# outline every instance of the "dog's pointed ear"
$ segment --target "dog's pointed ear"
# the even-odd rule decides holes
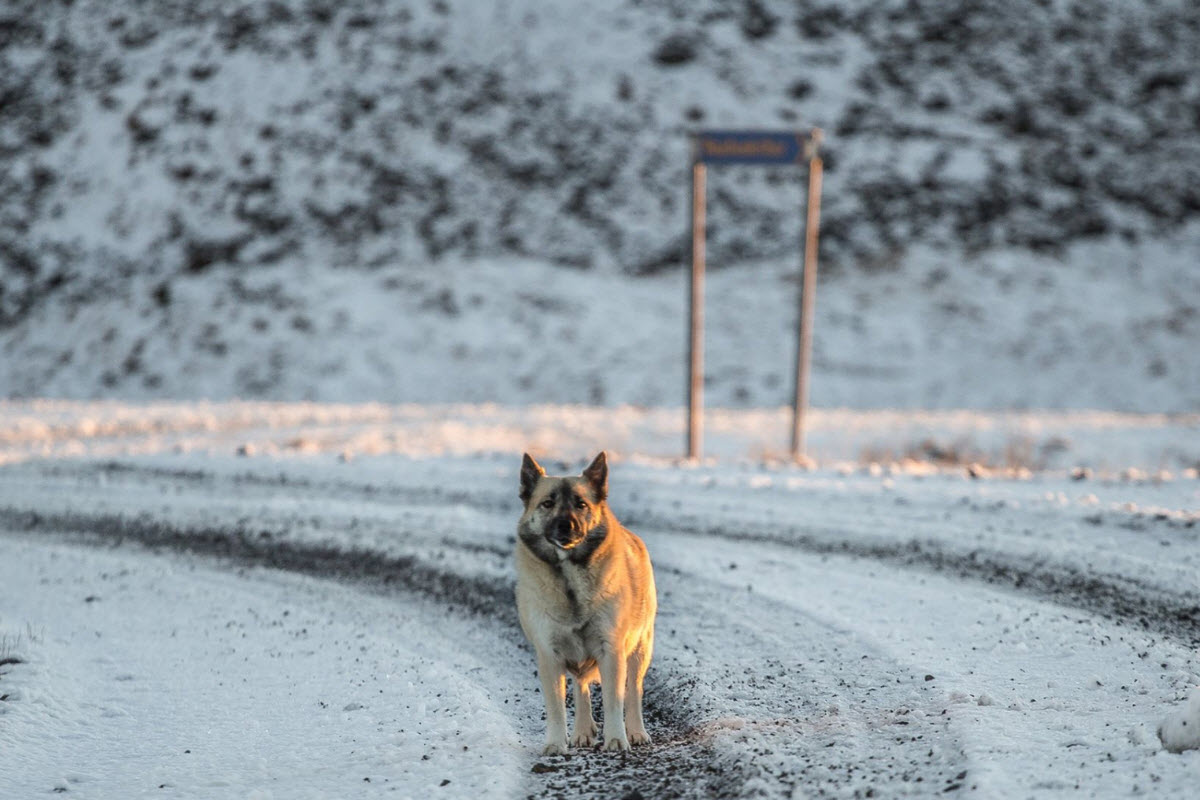
[[[603,502],[607,496],[607,484],[608,472],[606,452],[601,451],[583,472],[582,477],[591,485],[597,502]]]
[[[528,501],[538,480],[546,474],[544,469],[526,452],[523,457],[520,473],[520,484],[519,497],[524,503]]]

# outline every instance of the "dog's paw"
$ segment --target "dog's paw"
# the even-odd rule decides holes
[[[594,746],[597,740],[597,729],[594,724],[585,728],[577,728],[574,732],[572,738],[572,744],[577,747],[590,747]]]
[[[568,747],[566,742],[550,741],[552,742],[547,742],[542,752],[543,755],[566,755],[568,752]]]
[[[624,737],[611,737],[606,741],[604,748],[607,751],[627,751],[631,748],[628,739]]]
[[[649,744],[652,740],[649,734],[644,730],[633,730],[629,732],[628,736],[630,744],[635,745]]]

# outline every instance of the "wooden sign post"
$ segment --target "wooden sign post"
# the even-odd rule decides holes
[[[705,218],[706,168],[704,162],[694,161],[692,168],[692,212],[691,267],[689,286],[689,328],[687,450],[689,460],[700,458],[702,430],[703,396],[703,342],[705,255],[706,222]]]
[[[809,372],[815,295],[822,164],[817,152],[821,137],[821,129],[812,129],[807,140],[798,132],[727,130],[701,131],[692,140],[692,184],[691,269],[689,286],[688,408],[687,423],[687,456],[694,461],[702,456],[703,374],[703,302],[705,263],[706,196],[706,165],[714,164],[798,165],[808,160],[809,173],[803,273],[801,288],[791,456],[797,462],[804,458],[804,425],[808,399]]]
[[[813,323],[817,277],[817,266],[820,202],[823,171],[823,163],[818,153],[822,131],[815,129],[809,144],[809,176],[806,213],[803,275],[800,295],[799,328],[797,343],[797,359],[792,432],[790,453],[793,462],[799,462],[805,458],[805,419],[808,405]]]

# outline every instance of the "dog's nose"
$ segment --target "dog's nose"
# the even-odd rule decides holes
[[[559,544],[564,544],[573,540],[574,536],[574,526],[569,518],[563,518],[555,521],[549,531],[549,538],[553,541]]]

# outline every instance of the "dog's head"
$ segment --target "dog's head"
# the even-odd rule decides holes
[[[607,495],[607,467],[606,454],[602,451],[579,476],[547,476],[544,469],[528,454],[524,455],[520,475],[520,497],[525,504],[520,526],[521,535],[537,552],[541,551],[540,539],[561,550],[570,551],[580,545],[605,522],[603,511]]]

